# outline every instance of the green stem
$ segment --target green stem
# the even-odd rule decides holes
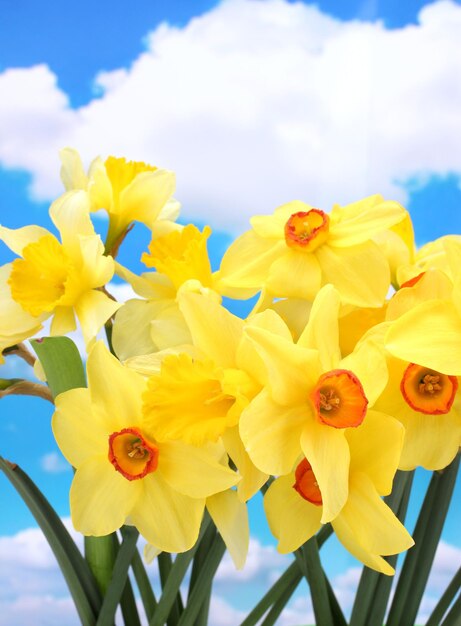
[[[304,561],[304,570],[310,590],[312,602],[316,623],[325,626],[334,626],[332,616],[328,591],[323,570],[320,559],[316,537],[311,537],[299,550]]]
[[[255,626],[268,609],[284,595],[287,589],[291,589],[295,590],[302,578],[301,572],[297,562],[293,561],[290,565],[280,577],[272,586],[258,603],[252,610],[241,624],[241,626]]]
[[[460,594],[442,623],[441,626],[461,626],[461,596]]]
[[[425,626],[439,626],[441,623],[444,616],[457,593],[461,587],[461,567],[460,567],[432,612]]]
[[[399,578],[396,590],[389,614],[387,626],[413,626],[427,581],[450,503],[457,475],[460,459],[459,454],[452,463],[441,472],[434,472],[422,506],[420,512],[413,536],[415,541],[415,546],[408,551]]]
[[[162,552],[157,557],[161,587],[164,589],[171,571],[173,564],[171,554]],[[174,626],[176,625],[183,610],[183,602],[179,588],[171,608],[167,621],[167,626]]]
[[[122,532],[124,538],[121,545],[118,549],[117,555],[114,563],[109,584],[107,585],[102,607],[98,617],[97,626],[113,626],[117,607],[121,601],[122,596],[125,595],[125,611],[121,610],[124,614],[124,619],[126,626],[140,626],[140,622],[133,596],[131,599],[128,589],[128,571],[136,549],[136,545],[139,533],[134,527],[125,527]]]
[[[209,525],[202,540],[199,545],[194,557],[193,561],[188,593],[188,601],[189,601],[198,579],[201,570],[208,554],[212,546],[216,536],[216,529],[213,523]],[[211,584],[207,594],[207,595],[195,621],[195,626],[207,626],[207,622],[209,609],[209,603],[211,596]]]
[[[132,568],[136,583],[140,593],[146,615],[148,620],[152,618],[157,606],[157,601],[154,593],[144,565],[138,551],[136,550],[133,557],[132,564]]]

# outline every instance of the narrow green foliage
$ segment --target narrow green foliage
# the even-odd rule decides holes
[[[51,391],[54,398],[61,393],[70,389],[81,387],[86,387],[86,381],[84,369],[77,347],[71,339],[67,337],[48,337],[31,341],[31,344],[37,355],[43,368]]]
[[[450,605],[461,587],[461,567],[460,567],[432,612],[425,626],[439,626]],[[459,616],[461,623],[461,610]]]

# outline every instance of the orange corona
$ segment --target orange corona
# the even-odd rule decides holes
[[[109,438],[109,452],[108,457],[114,468],[128,480],[134,480],[142,478],[157,469],[158,461],[158,448],[152,443],[147,441],[136,428],[126,428],[120,431],[112,433]]]
[[[295,471],[295,483],[293,487],[302,498],[317,506],[322,506],[322,496],[315,476],[311,466],[307,459],[303,459],[298,465]]]
[[[361,383],[354,373],[348,370],[337,369],[326,373],[320,377],[312,395],[312,399],[319,421],[327,425],[337,428],[357,427],[361,424],[366,414],[368,402]]]
[[[303,250],[311,252],[324,243],[328,239],[329,225],[329,216],[319,209],[312,209],[306,212],[298,212],[291,215],[285,225],[285,241],[289,247]]]
[[[448,413],[452,406],[458,387],[458,381],[456,377],[448,375],[411,363],[405,370],[402,379],[400,387],[403,398],[410,407],[416,411],[425,414],[430,414],[435,415]]]

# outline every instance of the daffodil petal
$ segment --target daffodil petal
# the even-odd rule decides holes
[[[242,335],[243,321],[228,311],[221,305],[205,296],[188,292],[179,296],[179,308],[183,314],[192,336],[194,344],[205,354],[217,364],[222,367],[235,367],[235,358],[237,347]]]
[[[82,189],[86,190],[88,183],[88,179],[85,173],[81,158],[78,152],[74,149],[67,147],[59,151],[61,162],[60,176],[66,190]]]
[[[251,459],[260,470],[268,474],[285,474],[290,472],[301,451],[300,438],[306,421],[312,420],[311,410],[307,403],[303,406],[287,407],[277,404],[272,400],[267,391],[262,391],[242,413],[240,420],[240,433],[246,449]]]
[[[121,308],[117,311],[112,331],[112,344],[115,352],[120,360],[122,361],[135,356],[153,353],[157,347],[154,343],[151,336],[151,322],[164,307],[166,303],[162,302],[133,299],[125,302]]]
[[[85,535],[104,536],[113,532],[122,526],[142,493],[141,481],[129,481],[116,471],[106,456],[95,456],[86,460],[79,466],[73,480],[70,491],[70,505],[72,519],[75,529]]]
[[[106,432],[110,434],[137,423],[141,415],[142,396],[145,386],[145,381],[140,375],[124,366],[113,356],[109,352],[102,341],[97,341],[90,352],[87,363],[87,373],[92,402],[99,420],[103,421]]]
[[[331,285],[325,285],[318,293],[312,306],[308,323],[305,329],[302,333],[298,341],[298,345],[304,347],[318,350],[322,369],[326,372],[337,368],[340,360],[338,319],[340,303],[340,297],[338,291]]]
[[[85,388],[75,388],[58,395],[55,400],[56,410],[52,419],[52,429],[57,442],[63,454],[72,466],[77,468],[88,459],[96,455],[107,456],[109,448],[108,443],[108,437],[111,433],[107,431],[105,419],[102,421],[93,413],[89,391]]]
[[[11,229],[0,225],[0,239],[17,255],[21,256],[24,248],[28,245],[36,242],[41,238],[45,236],[49,236],[51,233],[44,228],[34,225],[30,225],[16,229]]]
[[[321,285],[321,269],[315,255],[309,252],[294,250],[287,248],[283,254],[271,265],[268,277],[266,283],[266,288],[276,296],[300,298],[308,300],[313,300]]]
[[[150,228],[157,218],[160,212],[175,191],[175,177],[174,173],[166,170],[156,169],[157,170],[139,173],[134,179],[120,194],[120,214],[126,218],[127,224],[131,221],[135,220],[143,223]]]
[[[388,332],[385,346],[391,354],[405,361],[423,365],[448,375],[461,375],[461,317],[451,302],[438,300],[423,303],[406,313],[392,324]]]
[[[388,380],[388,372],[384,350],[371,340],[365,341],[358,344],[352,353],[351,353],[340,362],[339,367],[351,371],[357,376],[361,383],[370,407],[374,404],[386,387]]]
[[[311,466],[321,491],[323,504],[322,523],[326,523],[334,519],[340,512],[348,498],[349,470],[350,457],[349,446],[343,429],[337,429],[320,423],[312,419],[303,429],[301,436],[301,446],[304,454]]]
[[[61,240],[66,249],[71,251],[74,255],[79,246],[78,241],[78,235],[91,236],[95,235],[94,229],[89,215],[90,205],[88,195],[84,190],[73,190],[65,193],[52,203],[49,210],[50,216],[54,224],[59,231],[61,236]]]
[[[195,499],[176,492],[169,486],[157,471],[145,477],[142,481],[143,493],[130,514],[131,520],[146,540],[162,551],[177,553],[186,551],[192,547],[197,540],[205,504],[205,499]]]
[[[377,245],[371,241],[346,248],[333,248],[326,244],[316,250],[316,254],[322,270],[322,284],[331,283],[337,288],[341,295],[342,300],[348,303],[363,307],[372,306],[378,307],[382,305],[388,291],[390,283],[390,271],[386,258]]]
[[[264,507],[269,525],[273,534],[278,540],[277,550],[282,553],[290,553],[297,549],[315,534],[321,526],[322,507],[312,504],[299,495],[293,487],[295,480],[294,473],[276,479],[271,485],[264,496]]]
[[[256,467],[245,449],[239,433],[238,426],[226,429],[222,437],[224,445],[228,454],[237,468],[241,477],[237,487],[237,492],[241,501],[245,502],[258,492],[268,479],[268,474],[262,472]]]
[[[382,495],[388,495],[392,489],[393,480],[399,464],[405,432],[400,422],[396,419],[378,411],[368,410],[364,422],[357,428],[347,429],[346,436],[349,443],[351,454],[351,472],[356,471],[364,473],[370,478],[378,492]]]
[[[194,498],[205,498],[234,486],[238,482],[239,478],[237,474],[217,461],[202,448],[187,445],[179,441],[170,441],[161,443],[159,458],[158,471],[164,479],[175,491]]]
[[[262,328],[247,326],[244,331],[246,336],[253,342],[256,349],[266,365],[268,377],[268,385],[275,401],[286,406],[304,402],[315,385],[320,374],[319,356],[317,351],[301,347],[283,337],[272,333]]]
[[[0,267],[0,299],[1,303],[0,312],[0,345],[4,343],[3,349],[33,335],[42,328],[41,321],[47,317],[45,316],[36,317],[25,311],[11,296],[11,290],[8,281],[11,271],[11,263]]]
[[[101,291],[91,290],[83,294],[79,299],[75,305],[75,311],[80,323],[86,346],[89,346],[91,341],[94,339],[104,324],[120,307],[121,303],[116,302],[111,299]]]
[[[338,208],[337,215],[342,217],[340,221],[335,220],[336,214],[333,210],[330,228],[329,245],[345,247],[352,246],[368,241],[377,233],[391,227],[404,219],[406,214],[405,209],[395,201],[381,201],[379,196],[372,196],[347,206]]]
[[[77,329],[74,312],[72,306],[58,306],[55,308],[50,329],[50,335],[55,336],[62,336]]]
[[[414,543],[411,537],[404,527],[391,510],[380,497],[370,479],[364,474],[357,472],[351,478],[348,500],[340,515],[341,521],[349,526],[357,542],[363,549],[372,554],[383,555],[397,554],[411,547]]]
[[[249,527],[247,507],[239,498],[237,492],[233,490],[227,490],[207,498],[206,505],[211,517],[223,539],[236,568],[241,570],[245,563],[248,551],[249,543]]]

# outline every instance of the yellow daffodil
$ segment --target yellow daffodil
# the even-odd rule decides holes
[[[386,339],[386,347],[390,353],[404,361],[420,364],[443,374],[454,376],[461,376],[461,241],[454,237],[443,238],[443,249],[440,255],[440,241],[436,248],[437,254],[427,256],[429,268],[409,280],[395,297],[396,303],[391,311],[393,318],[397,318],[390,326]],[[432,271],[432,266],[441,265]]]
[[[182,226],[169,223],[157,228],[149,247],[149,253],[143,253],[142,260],[149,267],[153,267],[158,271],[145,273],[138,277],[118,264],[117,273],[128,282],[143,299],[131,299],[119,310],[114,324],[112,340],[114,348],[120,359],[125,360],[134,356],[151,353],[178,345],[191,343],[191,337],[186,323],[177,303],[178,291],[190,291],[200,293],[219,302],[221,298],[215,290],[215,279],[212,273],[206,245],[211,230],[206,226],[202,233],[193,225]]]
[[[403,429],[398,421],[388,416],[371,413],[359,428],[347,430],[345,434],[350,450],[350,463],[348,473],[348,494],[346,502],[339,513],[331,522],[337,536],[349,552],[369,567],[391,576],[395,571],[381,556],[399,553],[414,545],[411,537],[380,496],[390,493],[400,454],[403,438]],[[303,458],[296,462],[295,470],[276,479],[265,494],[264,505],[271,531],[278,540],[278,550],[283,553],[294,551],[317,532],[321,526],[323,515],[324,499],[322,491],[309,459]]]
[[[179,210],[179,204],[171,198],[175,189],[175,177],[172,172],[139,162],[128,161],[124,158],[108,157],[104,163],[98,156],[91,164],[86,176],[79,154],[75,150],[67,148],[61,151],[62,168],[61,177],[67,190],[82,189],[88,193],[90,211],[105,209],[109,215],[109,229],[106,242],[106,250],[109,252],[116,247],[131,222],[136,221],[144,223],[148,228],[152,228],[155,220],[175,220]]]
[[[74,389],[60,394],[56,399],[56,411],[53,417],[53,432],[64,456],[76,469],[70,493],[71,514],[75,528],[86,535],[105,535],[116,530],[129,519],[147,540],[162,551],[181,552],[190,549],[197,539],[206,499],[235,485],[238,480],[236,474],[216,460],[216,456],[203,449],[189,446],[179,441],[157,441],[143,415],[142,397],[146,389],[145,378],[125,367],[111,355],[102,343],[98,341],[90,352],[87,363],[88,389]]]
[[[66,334],[76,328],[75,314],[79,321],[87,344],[92,340],[105,322],[119,309],[119,304],[110,299],[101,289],[112,277],[114,270],[113,258],[104,256],[104,247],[99,236],[95,232],[89,218],[87,200],[84,192],[76,191],[61,198],[50,207],[50,215],[61,236],[61,241],[45,229],[37,226],[28,226],[14,230],[0,226],[0,237],[12,251],[21,257],[2,269],[2,290],[5,294],[3,310],[15,316],[8,319],[2,314],[0,318],[0,336],[12,336],[17,333],[28,336],[36,332],[43,320],[52,317],[51,335]],[[8,294],[5,280],[9,289]]]
[[[245,333],[251,340],[267,367],[268,383],[243,412],[240,421],[241,437],[252,460],[259,469],[270,474],[279,475],[289,473],[301,452],[308,458],[319,483],[323,499],[322,523],[334,519],[347,501],[350,457],[347,432],[358,427],[374,412],[370,408],[386,385],[387,373],[384,355],[373,343],[366,343],[345,358],[341,359],[338,336],[338,313],[340,304],[339,293],[331,285],[323,288],[315,299],[307,326],[296,344],[281,319],[278,333],[259,328],[246,328]]]
[[[330,214],[297,201],[278,207],[272,216],[254,216],[251,221],[253,228],[235,241],[224,255],[220,271],[221,288],[224,294],[233,297],[250,297],[263,288],[276,297],[289,297],[313,300],[320,287],[330,282],[338,289],[344,302],[360,306],[381,306],[389,288],[390,280],[389,266],[384,254],[372,239],[375,235],[401,221],[406,215],[405,210],[397,202],[385,202],[381,196],[372,196],[361,201],[342,207],[335,205]]]
[[[159,441],[177,439],[193,445],[201,445],[221,438],[229,455],[243,477],[238,487],[240,498],[245,501],[254,494],[267,479],[267,475],[254,467],[245,450],[239,435],[238,424],[242,410],[261,389],[265,374],[264,365],[252,345],[243,334],[243,321],[226,310],[218,303],[199,294],[183,292],[178,296],[179,306],[190,331],[195,354],[170,354],[163,359],[159,369],[150,376],[144,398],[144,412],[150,427]],[[252,324],[264,324],[267,316],[262,314]]]

